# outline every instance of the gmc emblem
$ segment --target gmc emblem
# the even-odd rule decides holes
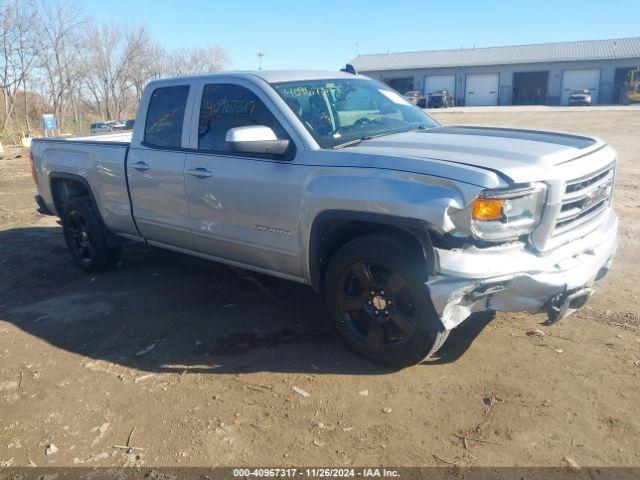
[[[608,180],[607,182],[601,185],[595,189],[589,192],[585,198],[582,204],[582,209],[587,209],[605,200],[609,197],[611,189],[612,180]]]

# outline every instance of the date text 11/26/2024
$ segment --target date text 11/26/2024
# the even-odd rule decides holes
[[[379,468],[364,468],[360,469],[348,468],[304,468],[300,469],[292,468],[255,468],[253,469],[233,469],[233,476],[238,478],[261,477],[286,477],[325,478],[393,478],[398,478],[400,475],[398,471],[393,469]]]

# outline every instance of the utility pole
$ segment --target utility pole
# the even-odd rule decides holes
[[[266,54],[262,51],[258,51],[257,54],[257,55],[259,62],[259,70],[262,70],[263,64],[263,58]]]

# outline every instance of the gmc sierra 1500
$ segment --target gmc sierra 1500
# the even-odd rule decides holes
[[[218,74],[153,81],[145,89],[133,132],[63,139],[39,139],[32,142],[33,173],[39,194],[36,198],[41,212],[59,215],[71,256],[86,271],[105,269],[117,262],[123,240],[135,240],[312,285],[326,299],[331,316],[343,338],[357,351],[376,362],[399,366],[415,363],[438,350],[450,331],[475,312],[488,310],[546,312],[551,323],[581,307],[593,292],[592,284],[606,273],[615,254],[618,219],[611,207],[616,151],[597,138],[563,133],[488,127],[442,126],[387,86],[362,76],[344,72],[262,71]]]

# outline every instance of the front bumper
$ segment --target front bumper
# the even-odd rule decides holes
[[[585,237],[573,241],[542,255],[537,255],[521,244],[481,249],[474,247],[456,250],[435,249],[439,272],[426,282],[433,304],[445,329],[452,330],[474,312],[483,311],[527,312],[536,313],[548,310],[550,321],[556,321],[575,310],[573,303],[585,303],[576,300],[578,295],[585,300],[593,293],[591,287],[595,281],[604,276],[610,267],[617,247],[618,218],[613,210],[609,210],[607,217],[599,227]]]
[[[571,106],[587,106],[591,104],[591,100],[581,99],[570,99],[568,103],[570,107]]]

